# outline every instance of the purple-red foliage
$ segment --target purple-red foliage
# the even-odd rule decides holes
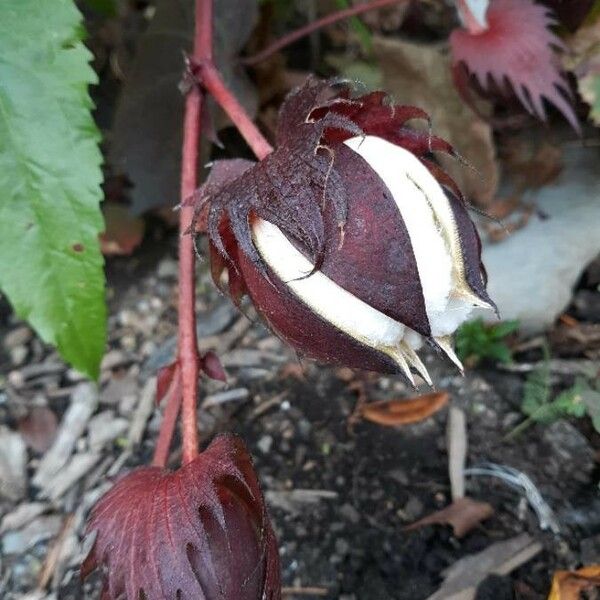
[[[487,13],[488,28],[482,32],[473,33],[461,28],[454,30],[449,38],[455,68],[464,68],[475,77],[480,87],[487,90],[491,79],[498,89],[512,90],[524,107],[532,114],[542,120],[546,120],[545,99],[552,103],[564,116],[577,132],[581,129],[570,101],[572,93],[567,80],[561,72],[556,51],[564,48],[562,41],[549,29],[555,23],[551,10],[530,0],[492,0]]]

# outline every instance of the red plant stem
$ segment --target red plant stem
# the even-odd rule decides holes
[[[182,396],[181,391],[181,379],[178,367],[173,377],[173,380],[167,394],[166,404],[160,429],[154,452],[152,465],[163,468],[166,466],[173,435],[177,422],[181,405]]]
[[[272,147],[264,137],[237,99],[226,86],[216,67],[212,63],[208,62],[200,66],[200,75],[202,84],[213,97],[230,118],[252,150],[260,161],[273,151]]]
[[[185,233],[191,225],[194,211],[193,206],[183,206],[180,211],[179,278],[178,362],[181,370],[182,406],[182,434],[183,440],[182,463],[186,464],[197,458],[199,445],[197,417],[197,403],[199,368],[199,358],[196,331],[195,302],[195,255],[192,236]],[[181,183],[181,201],[184,201],[192,195],[198,186],[197,167],[199,152],[203,93],[199,86],[193,86],[186,96],[183,137]],[[195,32],[192,59],[199,64],[212,59],[213,8],[211,0],[195,0]]]
[[[341,20],[389,5],[409,1],[407,0],[372,0],[371,2],[344,9],[325,16],[296,30],[285,35],[256,54],[252,56],[241,59],[241,63],[248,66],[254,65],[266,59],[285,47],[321,28],[331,25]]]

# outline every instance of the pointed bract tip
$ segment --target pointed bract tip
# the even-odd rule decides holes
[[[437,345],[448,357],[457,367],[460,371],[463,376],[464,374],[464,367],[462,363],[456,354],[453,347],[453,341],[451,336],[442,336],[440,337],[435,337],[434,340]]]

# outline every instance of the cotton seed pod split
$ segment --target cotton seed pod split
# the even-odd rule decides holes
[[[435,151],[457,156],[450,144],[430,133],[405,126],[410,119],[429,119],[426,113],[415,107],[389,104],[383,91],[353,97],[349,88],[311,79],[288,96],[280,111],[277,144],[273,153],[259,163],[241,160],[215,162],[206,184],[197,193],[198,230],[205,226],[209,234],[213,280],[237,302],[247,293],[270,327],[299,352],[322,361],[387,373],[403,373],[412,383],[414,370],[431,384],[430,377],[417,352],[426,342],[443,351],[462,369],[452,347],[452,335],[477,307],[495,309],[486,291],[486,275],[481,260],[481,243],[457,184],[432,160]]]

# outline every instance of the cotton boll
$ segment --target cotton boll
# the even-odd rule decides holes
[[[321,361],[387,373],[401,372],[412,382],[412,369],[431,384],[427,371],[416,352],[427,342],[443,351],[462,369],[452,347],[452,334],[471,314],[474,306],[494,306],[486,291],[486,276],[481,260],[481,243],[457,184],[430,160],[433,152],[457,156],[450,144],[426,131],[411,129],[404,124],[411,119],[429,119],[419,107],[389,105],[383,92],[372,92],[356,98],[350,89],[334,89],[326,82],[310,79],[287,98],[281,109],[275,151],[257,164],[228,161],[213,168],[203,197],[210,200],[207,226],[211,243],[211,267],[216,283],[225,269],[229,274],[229,293],[237,304],[245,292],[270,328],[300,353]]]
[[[451,256],[441,231],[440,226],[424,191],[431,183],[443,193],[438,183],[427,170],[423,177],[420,167],[424,168],[414,155],[400,147],[378,137],[368,136],[362,138],[357,136],[344,143],[363,157],[381,178],[392,194],[408,230],[416,259],[428,316],[433,329],[439,316],[445,312],[452,286],[452,265]],[[416,177],[427,185],[417,186]]]
[[[262,257],[275,274],[284,282],[295,295],[324,319],[349,335],[377,349],[394,348],[403,340],[406,327],[370,306],[338,285],[319,271],[307,276],[313,269],[313,264],[301,254],[276,226],[260,218],[253,226],[254,241]]]

